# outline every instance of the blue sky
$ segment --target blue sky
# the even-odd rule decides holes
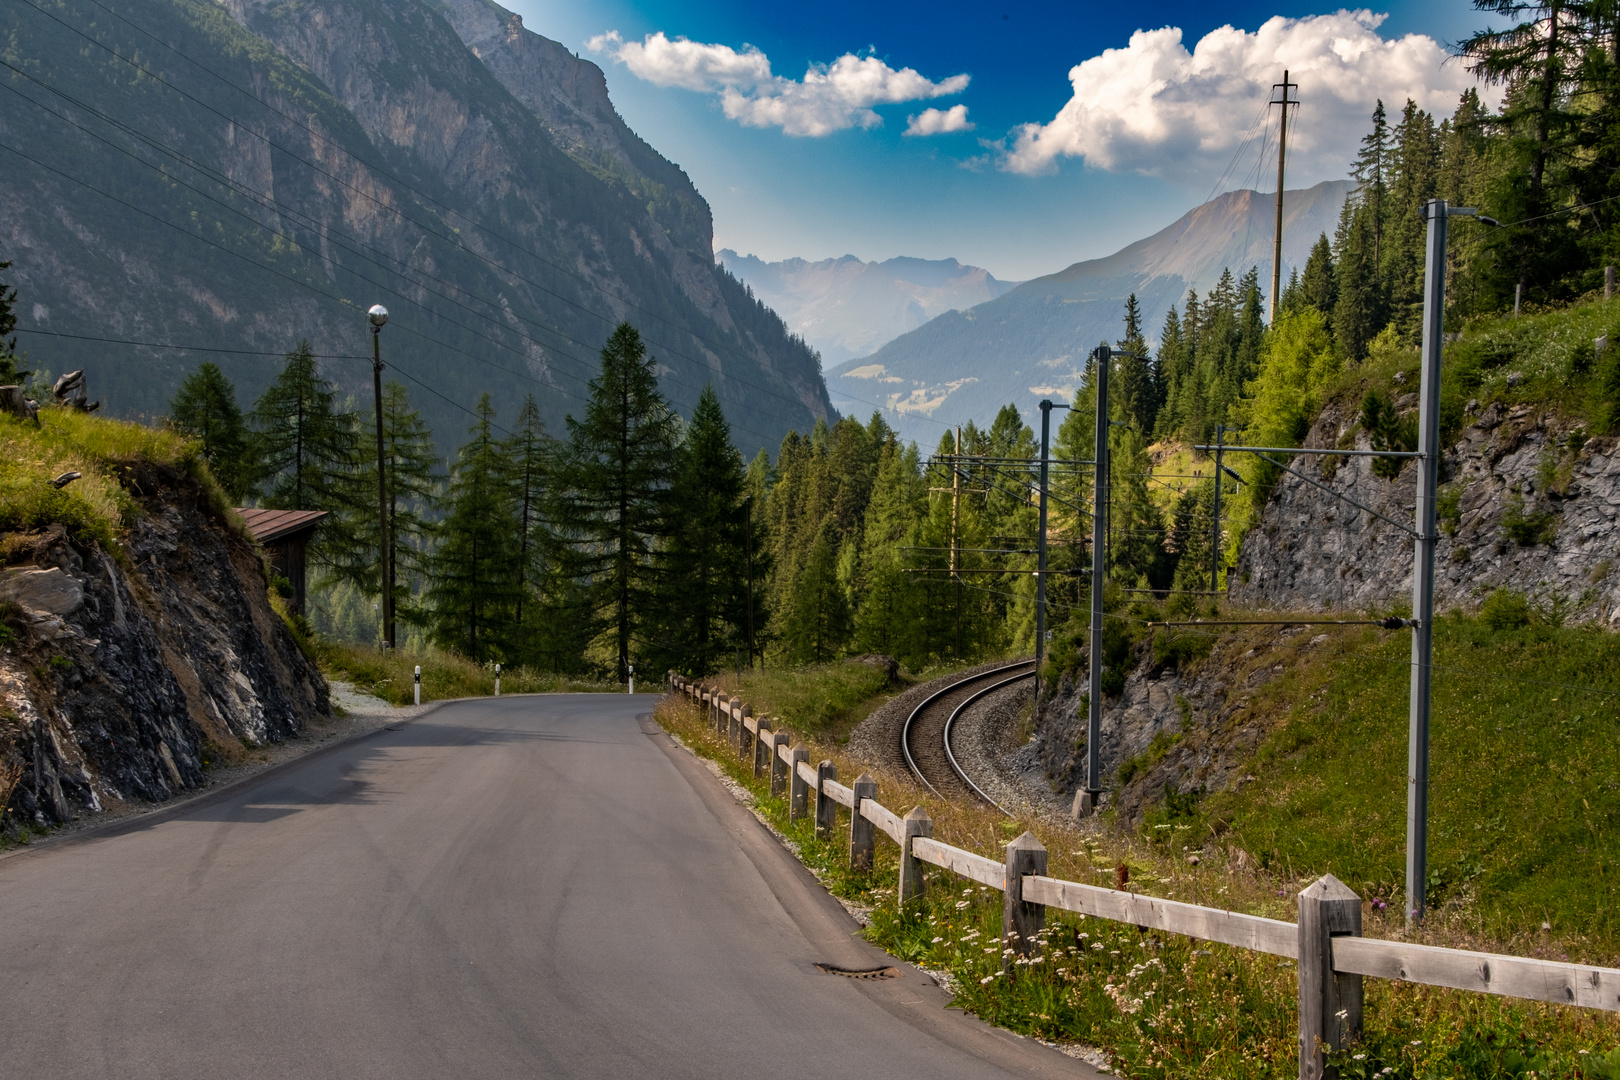
[[[1452,0],[1379,6],[1381,20],[1310,4],[1043,4],[996,2],[783,5],[667,0],[504,0],[530,27],[602,65],[620,115],[658,150],[685,168],[715,210],[716,245],[773,259],[829,256],[957,258],[1006,279],[1025,279],[1109,252],[1165,226],[1215,191],[1245,185],[1274,190],[1274,168],[1259,161],[1264,135],[1245,140],[1284,61],[1305,69],[1291,141],[1289,187],[1339,176],[1377,95],[1395,112],[1407,95],[1446,115],[1469,78],[1456,63],[1441,66],[1439,43],[1455,42],[1484,22],[1469,4]],[[909,117],[920,117],[927,134],[906,134]],[[1078,94],[1069,71],[1084,63]]]

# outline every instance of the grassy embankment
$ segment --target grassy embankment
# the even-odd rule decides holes
[[[1288,671],[1255,695],[1250,711],[1270,732],[1247,771],[1258,779],[1173,817],[1161,808],[1140,833],[1117,830],[1093,834],[1034,821],[1007,821],[973,807],[940,805],[900,777],[879,775],[880,799],[893,810],[928,806],[937,837],[992,857],[1027,826],[1048,846],[1054,875],[1110,884],[1121,862],[1129,867],[1132,889],[1291,920],[1296,892],[1322,872],[1334,871],[1364,894],[1369,935],[1402,937],[1397,906],[1377,907],[1399,879],[1404,839],[1405,640],[1357,630],[1296,655]],[[879,865],[871,876],[847,871],[842,840],[819,842],[739,766],[694,711],[672,700],[658,714],[665,725],[754,791],[760,811],[800,846],[802,855],[836,893],[874,907],[870,937],[896,954],[952,973],[960,1006],[1017,1031],[1104,1047],[1131,1077],[1284,1077],[1294,1073],[1293,965],[1276,958],[1054,914],[1040,961],[999,976],[999,896],[940,872],[925,903],[902,914],[893,910],[894,847],[879,843]],[[1437,678],[1432,847],[1439,905],[1422,938],[1430,943],[1615,963],[1613,857],[1600,841],[1616,810],[1613,716],[1544,687],[1498,679],[1487,686]],[[1398,1077],[1620,1077],[1620,1055],[1596,1059],[1620,1045],[1620,1023],[1611,1015],[1369,979],[1365,1058],[1345,1060],[1346,1073]],[[1449,619],[1438,635],[1437,664],[1557,682],[1620,670],[1620,644],[1601,632],[1532,625],[1494,630],[1475,620]],[[871,767],[796,726],[846,776]],[[861,676],[834,668],[818,677],[843,686]],[[783,674],[803,687],[819,676]],[[1261,648],[1252,661],[1274,659]]]
[[[422,667],[422,702],[459,698],[489,696],[494,692],[494,668],[459,655],[432,648],[416,652],[401,650],[386,653],[379,648],[318,640],[312,648],[324,674],[350,682],[361,692],[373,694],[397,706],[413,704],[414,696],[414,667]],[[501,671],[502,694],[569,692],[622,692],[622,685],[520,668]],[[658,682],[645,686],[647,692],[659,690]]]

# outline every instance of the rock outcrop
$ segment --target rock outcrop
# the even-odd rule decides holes
[[[11,565],[0,574],[0,609],[9,642],[0,654],[0,797],[10,790],[4,829],[60,823],[125,802],[162,800],[202,783],[207,766],[235,758],[247,748],[297,735],[309,717],[330,711],[325,682],[270,604],[262,558],[240,528],[215,508],[195,481],[154,468],[129,486],[142,493],[141,512],[113,553],[71,536],[60,524],[38,532],[5,534],[0,550]]]
[[[1492,404],[1482,409],[1474,406],[1469,421],[1445,453],[1435,602],[1440,610],[1470,607],[1495,588],[1512,588],[1565,618],[1620,625],[1620,575],[1612,571],[1620,539],[1620,448],[1614,438],[1584,439],[1582,427],[1541,406]],[[1410,603],[1413,544],[1409,533],[1297,478],[1285,475],[1272,495],[1259,525],[1247,535],[1228,582],[1231,600],[1246,608],[1380,610]],[[1292,466],[1343,496],[1403,524],[1412,522],[1416,465],[1409,462],[1392,481],[1374,475],[1370,458],[1299,459]],[[1369,448],[1365,434],[1356,430],[1354,410],[1330,404],[1316,422],[1305,445],[1332,449],[1353,437],[1357,448]],[[1411,410],[1416,395],[1405,395],[1396,405]]]

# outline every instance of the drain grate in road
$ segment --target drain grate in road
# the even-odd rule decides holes
[[[850,978],[867,980],[899,978],[901,972],[895,967],[891,966],[862,969],[851,969],[823,963],[817,963],[813,965],[823,973]]]

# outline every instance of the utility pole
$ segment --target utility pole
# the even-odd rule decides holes
[[[379,505],[379,529],[381,556],[380,575],[383,591],[381,612],[383,649],[392,649],[395,645],[393,596],[394,584],[393,552],[390,542],[390,519],[385,472],[384,421],[381,381],[382,365],[380,358],[380,332],[389,317],[386,308],[379,304],[371,307],[367,313],[373,338],[373,361]]]
[[[1473,208],[1449,207],[1445,199],[1434,199],[1426,205],[1427,231],[1422,332],[1413,583],[1413,626],[1409,715],[1409,781],[1406,883],[1408,927],[1414,926],[1423,918],[1426,892],[1429,743],[1431,701],[1435,554],[1437,521],[1436,496],[1440,466],[1439,412],[1444,310],[1447,219],[1451,216],[1476,216]]]
[[[1050,419],[1053,404],[1049,399],[1043,399],[1039,405],[1041,416],[1041,451],[1039,476],[1038,529],[1035,621],[1035,685],[1033,715],[1039,720],[1041,669],[1044,655],[1045,635],[1048,500]]]
[[[748,496],[744,503],[744,536],[745,542],[747,602],[746,625],[748,652],[748,665],[751,673],[753,667],[755,648],[753,570],[752,533],[752,497]]]
[[[1225,427],[1218,424],[1214,474],[1215,484],[1213,506],[1212,545],[1210,590],[1213,594],[1219,591],[1218,578],[1221,555],[1222,538],[1220,522],[1221,516],[1221,503],[1223,482],[1222,463],[1224,447],[1223,443]]]
[[[957,552],[962,448],[961,428],[959,424],[955,430],[955,453],[952,464],[952,520],[950,544],[950,568],[956,591],[955,618],[955,657],[959,660],[962,654],[961,630],[962,626],[962,584],[959,572]]]
[[[1088,813],[1094,811],[1101,793],[1100,735],[1102,703],[1103,596],[1106,560],[1106,539],[1104,517],[1108,500],[1109,446],[1108,378],[1113,352],[1108,345],[1100,345],[1092,353],[1096,399],[1092,572],[1091,579],[1088,701],[1087,772],[1085,795],[1082,801],[1082,811]]]
[[[1297,88],[1298,84],[1289,82],[1289,72],[1285,69],[1282,83],[1274,85],[1273,89],[1282,88],[1282,100],[1271,102],[1282,106],[1280,125],[1275,220],[1270,322],[1275,325],[1280,303],[1282,238],[1284,202],[1284,185],[1288,115],[1289,105],[1298,103],[1298,98],[1290,100],[1289,91],[1291,87]]]

